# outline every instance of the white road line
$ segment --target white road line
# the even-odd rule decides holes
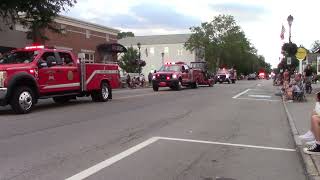
[[[247,100],[261,101],[267,101],[274,102],[278,102],[281,100],[275,100],[267,99],[263,99],[249,98],[238,98],[236,99]]]
[[[251,145],[239,144],[226,143],[210,141],[195,140],[189,139],[172,138],[164,137],[158,137],[158,139],[163,140],[179,141],[186,142],[192,142],[197,143],[210,144],[221,145],[228,146],[243,147],[250,148],[261,149],[272,150],[283,151],[292,152],[296,152],[296,150],[295,149],[281,148],[272,147],[262,146]]]
[[[242,147],[259,149],[272,150],[281,151],[292,152],[296,152],[296,150],[294,149],[280,148],[273,147],[259,146],[252,145],[238,144],[226,143],[210,141],[197,140],[187,139],[176,138],[162,137],[153,137],[131,148],[116,155],[97,164],[66,179],[64,180],[83,180],[105,168],[106,168],[119,161],[123,159],[152,144],[159,140],[179,141],[184,142],[189,142],[206,144],[223,145],[225,146]]]
[[[262,98],[271,98],[271,96],[265,95],[248,95],[249,97]]]
[[[126,157],[127,157],[136,152],[153,143],[159,140],[159,138],[155,137],[153,137],[121,153],[112,157],[93,166],[73,176],[66,179],[64,180],[82,180],[90,176],[107,167],[121,160]]]
[[[238,94],[233,97],[231,97],[235,99],[246,93],[250,91],[252,89],[248,89]]]

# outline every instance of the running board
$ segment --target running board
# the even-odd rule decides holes
[[[44,96],[39,97],[39,99],[46,99],[56,97],[71,96],[78,96],[82,94],[76,93],[68,93],[66,94],[58,94],[54,95]]]

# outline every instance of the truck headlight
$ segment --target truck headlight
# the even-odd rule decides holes
[[[173,74],[172,77],[173,79],[177,79],[177,75],[175,74]]]
[[[7,72],[5,71],[0,71],[0,87],[4,87],[4,83],[7,76]]]

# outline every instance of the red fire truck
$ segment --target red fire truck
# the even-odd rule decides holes
[[[212,79],[206,78],[204,77],[204,73],[202,69],[202,64],[195,63],[192,63],[192,68],[183,62],[179,62],[175,63],[174,62],[170,63],[167,63],[161,67],[159,71],[154,73],[152,82],[153,84],[153,89],[154,91],[158,91],[160,86],[161,87],[169,87],[174,90],[181,90],[182,86],[190,87],[193,88],[197,88],[199,84],[200,85],[207,85],[212,86],[214,83]]]
[[[71,51],[59,50],[42,46],[31,46],[15,50],[0,59],[0,105],[4,106],[10,104],[13,110],[17,113],[21,114],[30,112],[39,99],[53,98],[56,103],[65,103],[77,97],[91,96],[93,101],[100,102],[105,102],[112,98],[112,88],[118,88],[120,78],[117,64],[85,64],[84,58],[84,54],[79,54],[79,60]]]

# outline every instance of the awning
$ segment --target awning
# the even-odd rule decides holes
[[[116,43],[112,43],[110,44],[101,44],[97,46],[97,50],[100,52],[116,53],[122,53],[127,52],[127,50],[123,45]]]

